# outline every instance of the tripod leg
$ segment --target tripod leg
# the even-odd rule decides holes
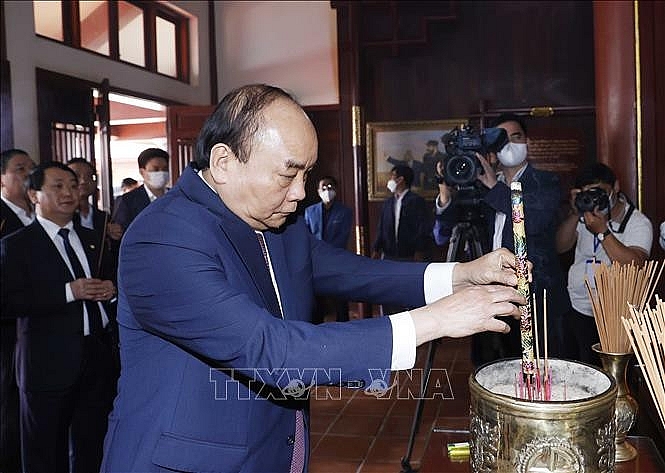
[[[413,470],[410,464],[411,455],[414,447],[415,439],[419,429],[429,382],[429,378],[435,355],[438,342],[438,340],[429,341],[428,353],[423,378],[423,384],[421,390],[420,397],[418,400],[409,438],[406,455],[402,458],[401,462],[402,468],[401,473],[413,473],[417,470]]]

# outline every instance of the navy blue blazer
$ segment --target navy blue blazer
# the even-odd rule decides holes
[[[377,229],[377,235],[372,247],[373,251],[382,252],[388,259],[413,259],[415,252],[424,252],[427,247],[431,222],[428,216],[424,199],[414,191],[409,191],[403,198],[401,205],[397,242],[395,238],[395,220],[394,215],[395,197],[391,196],[384,201]]]
[[[545,287],[548,292],[548,300],[554,304],[549,304],[548,313],[552,315],[561,315],[568,311],[570,305],[566,287],[566,283],[555,246],[555,239],[558,222],[558,210],[561,203],[561,190],[558,176],[554,173],[537,169],[528,164],[519,180],[522,183],[528,258],[533,264],[533,276],[532,291],[540,295]],[[484,216],[490,243],[494,232],[496,212],[500,211],[507,215],[502,235],[502,246],[514,252],[514,239],[511,212],[510,186],[498,181],[495,186],[486,193],[482,199],[480,214]],[[451,204],[441,215],[437,215],[433,232],[436,244],[445,244],[458,217],[458,208]]]
[[[145,189],[144,184],[135,189],[120,196],[116,204],[112,221],[121,225],[124,231],[126,230],[139,213],[151,203],[150,199]]]
[[[350,234],[352,225],[352,210],[341,203],[335,200],[328,211],[325,229],[323,227],[323,222],[324,204],[321,202],[308,206],[305,210],[304,218],[307,225],[312,234],[319,240],[323,240],[338,248],[346,248]]]
[[[282,394],[301,394],[299,387],[340,383],[361,387],[388,380],[392,346],[391,323],[385,318],[316,325],[310,323],[316,293],[325,293],[349,300],[363,300],[416,306],[424,304],[423,276],[426,265],[373,260],[331,246],[313,237],[301,218],[295,218],[276,232],[264,232],[281,298],[283,320],[255,231],[228,209],[191,166],[184,171],[174,188],[143,211],[123,237],[120,254],[118,317],[122,364],[119,391],[109,422],[102,471],[217,471],[264,472],[288,471],[292,455],[296,408],[305,410],[306,429],[309,425],[306,400]]]

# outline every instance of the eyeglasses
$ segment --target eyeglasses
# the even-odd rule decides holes
[[[324,184],[319,187],[319,190],[335,190],[335,185],[331,184]]]

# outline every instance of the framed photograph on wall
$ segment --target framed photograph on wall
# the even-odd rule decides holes
[[[396,165],[406,165],[412,168],[414,172],[414,181],[410,189],[427,199],[432,199],[439,193],[435,178],[436,162],[444,158],[444,151],[441,136],[455,128],[468,123],[467,119],[448,119],[433,121],[391,122],[371,122],[366,124],[367,134],[367,154],[368,200],[373,201],[385,200],[390,194],[386,186],[390,176],[390,171]]]

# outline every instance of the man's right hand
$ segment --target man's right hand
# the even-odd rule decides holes
[[[449,186],[443,181],[444,173],[443,161],[438,161],[436,164],[436,171],[439,193],[437,197],[437,205],[440,207],[445,208],[448,204],[451,198],[451,190]]]
[[[427,305],[410,311],[416,332],[416,341],[417,345],[443,337],[463,337],[484,331],[490,331],[506,333],[510,330],[508,325],[495,317],[508,316],[519,318],[520,314],[517,304],[526,304],[526,300],[514,288],[497,285],[479,285],[465,288],[458,292]]]
[[[100,301],[109,299],[114,295],[115,290],[111,281],[107,281],[94,278],[80,278],[71,282],[70,285],[74,298],[78,300],[93,300]]]

